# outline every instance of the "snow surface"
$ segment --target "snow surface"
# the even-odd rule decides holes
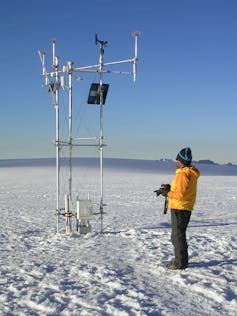
[[[38,166],[26,167],[6,167],[0,169],[1,178],[0,189],[1,200],[0,243],[1,272],[0,277],[0,315],[6,316],[19,315],[68,315],[92,316],[161,315],[179,316],[204,315],[237,315],[237,176],[200,176],[197,200],[188,230],[190,265],[188,269],[180,271],[166,271],[165,264],[173,258],[173,250],[170,240],[170,213],[163,215],[163,198],[157,198],[152,191],[164,183],[171,182],[173,174],[145,172],[108,168],[104,173],[106,212],[104,219],[104,232],[100,233],[100,219],[95,216],[92,220],[92,233],[83,236],[75,232],[70,235],[65,234],[64,217],[60,223],[60,234],[55,234],[56,225],[55,210],[55,169],[50,166]],[[73,187],[77,189],[83,198],[90,191],[95,211],[99,197],[98,169],[92,168],[74,168],[74,176]]]

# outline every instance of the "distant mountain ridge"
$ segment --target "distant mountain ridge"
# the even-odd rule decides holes
[[[159,160],[147,160],[131,159],[109,158],[104,158],[103,164],[105,169],[111,169],[120,170],[141,172],[162,173],[168,173],[170,174],[175,172],[176,166],[174,160],[164,158]],[[237,176],[237,165],[229,163],[227,164],[219,164],[214,162],[210,160],[201,160],[197,161],[193,161],[193,163],[200,171],[202,175],[222,175]],[[10,159],[0,160],[0,168],[19,167],[51,167],[55,166],[55,158],[35,158],[31,159]],[[73,158],[72,163],[73,167],[99,168],[99,158],[86,158]],[[61,160],[61,166],[67,166],[69,161],[65,158]]]
[[[237,166],[237,165],[229,162],[229,163],[224,164],[220,164],[208,159],[203,159],[201,160],[194,160],[192,161],[194,165],[195,164],[206,164],[215,165],[230,166]],[[175,160],[163,158],[159,160],[162,161],[172,161],[172,162]]]

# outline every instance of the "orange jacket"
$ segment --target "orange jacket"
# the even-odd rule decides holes
[[[176,170],[176,175],[172,181],[171,188],[167,195],[168,197],[168,208],[176,209],[181,210],[192,210],[196,199],[197,184],[197,180],[200,175],[199,170],[193,166],[180,168]]]

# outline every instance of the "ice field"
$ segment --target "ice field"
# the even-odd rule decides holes
[[[236,315],[237,305],[237,176],[223,175],[202,175],[199,179],[197,200],[188,230],[190,265],[188,269],[180,271],[166,271],[165,264],[173,258],[173,250],[170,240],[170,213],[163,215],[163,198],[157,198],[153,192],[162,183],[171,182],[174,172],[146,172],[145,170],[108,167],[104,173],[104,199],[106,204],[104,220],[104,231],[100,233],[100,219],[95,215],[91,221],[92,232],[86,235],[81,235],[75,232],[68,235],[64,233],[64,217],[60,221],[60,234],[55,234],[56,225],[55,208],[55,169],[51,166],[8,166],[0,168],[1,179],[0,188],[1,201],[0,208],[1,215],[0,226],[0,315],[5,316],[19,315],[90,316],[133,316],[140,315],[199,316]],[[74,167],[73,187],[83,196],[90,192],[96,210],[99,197],[98,170],[94,167],[82,168]]]

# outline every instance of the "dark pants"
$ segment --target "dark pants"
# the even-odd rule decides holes
[[[188,266],[188,247],[186,239],[186,231],[191,215],[191,211],[187,210],[181,210],[171,209],[171,223],[172,227],[171,240],[174,247],[175,261],[178,264],[182,266]]]

